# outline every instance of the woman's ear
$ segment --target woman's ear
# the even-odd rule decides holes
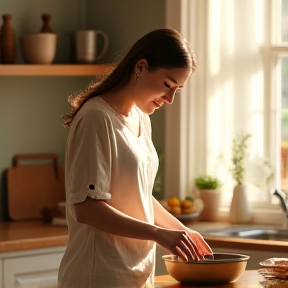
[[[138,75],[138,78],[144,69],[148,69],[148,61],[147,63],[146,59],[141,59],[139,60],[138,60],[135,66],[135,74]]]

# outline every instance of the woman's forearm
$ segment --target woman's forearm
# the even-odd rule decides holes
[[[213,253],[210,247],[206,242],[200,233],[197,232],[189,228],[183,224],[171,214],[154,198],[153,201],[155,217],[155,225],[169,229],[178,229],[185,230],[186,232],[192,240],[194,244],[194,250],[198,255],[199,259],[203,259],[203,255],[208,255],[213,254]]]
[[[191,260],[203,257],[204,254],[195,247],[195,243],[200,241],[199,245],[203,247],[203,239],[196,233],[187,228],[172,215],[167,215],[163,207],[159,207],[158,204],[161,205],[157,200],[153,199],[153,203],[156,215],[155,225],[133,218],[121,212],[102,200],[97,200],[87,197],[85,201],[75,205],[76,220],[81,223],[85,224],[107,233],[119,236],[143,240],[151,240],[155,242],[165,249],[185,260]],[[182,252],[178,250],[179,246]],[[186,257],[183,257],[183,252]]]
[[[114,235],[145,240],[155,240],[155,236],[159,228],[155,226],[145,222],[131,217],[114,208],[105,202],[106,201],[91,199],[88,196],[84,202],[75,204],[75,210],[77,221],[83,224],[91,226],[97,229]]]

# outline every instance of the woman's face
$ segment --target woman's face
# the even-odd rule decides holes
[[[178,90],[182,88],[191,74],[192,71],[191,68],[174,68],[168,69],[160,68],[152,72],[150,72],[144,65],[139,71],[139,76],[135,84],[136,91],[136,95],[135,104],[145,113],[149,115],[154,114],[155,109],[159,109],[165,103],[172,104],[174,100],[175,95]]]

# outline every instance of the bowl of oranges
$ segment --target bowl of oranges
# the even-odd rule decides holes
[[[171,197],[166,200],[158,200],[159,202],[164,208],[178,219],[182,221],[185,221],[194,219],[198,218],[204,207],[204,203],[203,203],[202,199],[198,198],[194,199],[192,197],[188,196],[183,199],[180,199],[179,197],[173,196],[175,197]]]

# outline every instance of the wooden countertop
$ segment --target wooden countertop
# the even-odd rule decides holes
[[[235,281],[231,283],[218,285],[213,285],[213,288],[247,288],[258,288],[260,287],[259,282],[265,281],[264,280],[264,278],[260,275],[258,274],[258,270],[247,270]],[[177,287],[186,288],[203,288],[203,285],[197,285],[182,284],[177,281],[174,279],[169,275],[163,275],[159,276],[155,276],[155,288],[179,288]]]
[[[68,229],[64,226],[59,226],[47,223],[43,223],[42,221],[15,221],[13,222],[0,222],[0,253],[3,252],[15,251],[33,249],[44,248],[56,246],[64,246],[67,244],[68,236]],[[288,241],[270,241],[250,239],[209,236],[203,236],[212,248],[239,249],[272,251],[275,252],[288,252]],[[189,225],[190,228],[200,232],[201,234],[201,229],[197,229],[202,225],[205,226],[205,224],[197,221],[197,225]]]
[[[238,249],[248,250],[261,251],[285,252],[287,252],[288,250],[288,242],[286,241],[263,240],[255,239],[234,238],[214,236],[204,236],[204,238],[209,245],[210,245],[213,250],[213,248]]]
[[[16,222],[0,222],[0,252],[6,252],[24,250],[31,249],[44,248],[56,246],[64,246],[67,244],[68,236],[68,231],[67,227],[63,226],[58,226],[47,223],[40,221],[18,221]]]

